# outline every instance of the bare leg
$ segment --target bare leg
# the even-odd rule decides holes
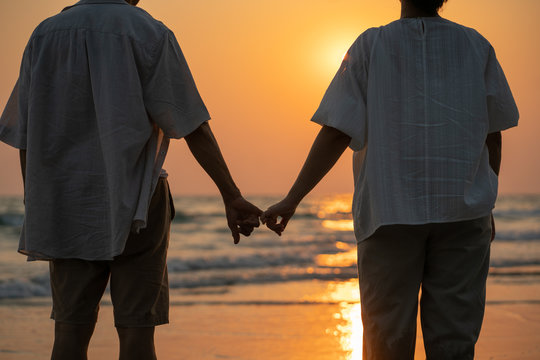
[[[120,343],[120,353],[119,360],[157,360],[154,344],[154,333],[155,327],[117,327]]]
[[[87,352],[89,343],[95,327],[95,324],[83,325],[55,322],[55,339],[52,353],[51,360],[87,360]]]

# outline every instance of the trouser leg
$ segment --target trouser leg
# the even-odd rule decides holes
[[[414,358],[414,354],[416,334],[416,323],[418,304],[418,295],[421,282],[424,263],[424,247],[427,236],[427,226],[390,225],[379,228],[373,236],[358,245],[358,260],[362,315],[364,329],[363,344],[363,360],[406,360]]]
[[[59,259],[50,261],[50,274],[53,304],[53,311],[51,315],[55,322],[55,336],[51,359],[56,360],[83,360],[87,359],[88,346],[96,323],[100,300],[107,285],[109,274],[109,269],[106,262],[88,261],[73,259]]]
[[[171,220],[172,203],[170,202],[168,185],[166,179],[160,179],[151,201],[148,213],[147,227],[141,230],[139,234],[131,234],[127,241],[124,253],[116,258],[110,264],[111,270],[110,289],[114,312],[115,326],[126,328],[151,327],[168,323],[169,303],[169,295],[167,265],[167,253]]]
[[[474,358],[474,347],[479,335],[484,315],[486,282],[489,266],[489,259],[491,228],[489,217],[456,223],[431,224],[432,229],[427,248],[424,278],[422,286],[421,309],[421,319],[427,358],[437,360],[454,359],[465,360]]]

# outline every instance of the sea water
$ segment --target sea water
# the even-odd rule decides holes
[[[240,244],[234,245],[224,217],[224,209],[220,198],[212,196],[185,196],[175,198],[177,214],[171,227],[168,266],[171,292],[181,293],[187,289],[205,291],[209,289],[247,287],[255,285],[273,285],[277,290],[282,284],[314,280],[342,283],[354,281],[357,276],[356,261],[356,242],[352,231],[351,208],[351,195],[335,195],[329,196],[309,197],[300,205],[281,238],[264,227],[258,228],[250,238],[242,237]],[[497,225],[497,237],[492,247],[490,277],[504,277],[510,281],[520,281],[540,274],[540,195],[506,195],[499,198],[494,212]],[[47,262],[40,261],[27,263],[24,256],[17,253],[18,240],[23,220],[24,209],[21,197],[2,197],[0,201],[0,301],[18,299],[36,299],[50,294]],[[247,197],[263,209],[280,199],[277,197]]]

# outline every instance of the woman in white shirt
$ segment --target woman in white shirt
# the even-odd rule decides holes
[[[489,264],[489,252],[494,230],[491,213],[496,201],[501,143],[501,131],[517,125],[519,115],[507,81],[489,42],[474,30],[441,18],[437,13],[446,0],[402,0],[401,18],[385,26],[366,30],[352,45],[312,120],[323,126],[294,185],[283,200],[266,211],[262,218],[271,229],[281,234],[299,203],[332,167],[348,146],[354,151],[354,181],[353,215],[358,248],[358,262],[364,332],[364,359],[414,359],[418,290],[422,287],[421,314],[427,359],[472,359],[482,322],[485,303],[485,286]]]

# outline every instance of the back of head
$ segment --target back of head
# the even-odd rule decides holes
[[[408,2],[413,5],[419,10],[421,10],[427,13],[434,13],[438,12],[438,11],[447,0],[405,0]]]

